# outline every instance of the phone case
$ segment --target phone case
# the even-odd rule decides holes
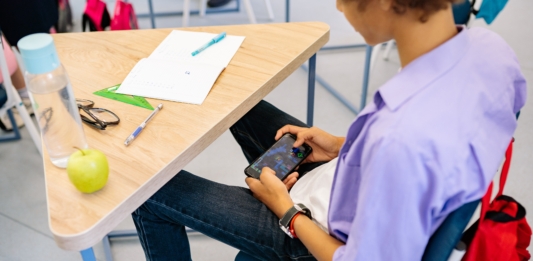
[[[260,158],[272,149],[281,139],[281,138],[264,152],[256,159],[249,165],[245,168],[244,172],[247,176],[258,179],[260,174],[256,176],[252,174],[248,171],[253,164]],[[297,164],[289,171],[287,173],[281,180],[283,180],[289,175],[294,172],[295,168],[300,165],[302,161],[306,159],[312,152],[312,147],[304,143],[304,144],[301,145],[306,148],[306,153],[301,159],[299,163]],[[284,136],[287,135],[291,137],[295,142],[296,140],[296,136],[293,136],[295,135],[289,133],[285,133]]]

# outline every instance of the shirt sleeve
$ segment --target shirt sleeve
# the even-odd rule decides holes
[[[431,233],[432,213],[438,212],[439,206],[443,204],[438,197],[440,188],[435,184],[440,184],[435,170],[439,167],[426,155],[417,152],[417,147],[411,147],[399,138],[390,137],[370,145],[370,149],[364,149],[361,167],[361,180],[360,189],[356,199],[345,199],[349,200],[357,200],[357,204],[355,216],[350,228],[346,244],[336,250],[333,260],[365,261],[370,260],[420,260]]]
[[[2,35],[2,39],[4,54],[7,62],[8,70],[9,74],[11,75],[15,72],[18,67],[17,63],[16,58],[10,47],[7,43],[4,37]],[[3,81],[3,77],[1,73],[0,74],[0,83],[4,82]]]

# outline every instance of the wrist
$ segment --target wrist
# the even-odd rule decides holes
[[[291,202],[285,202],[281,203],[279,208],[278,209],[275,213],[277,217],[281,219],[288,211],[289,210],[294,206],[294,204],[291,200]]]
[[[303,214],[304,215],[311,219],[312,219],[312,215],[310,210],[304,205],[300,203],[298,203],[291,207],[283,216],[279,221],[279,225],[280,229],[286,233],[290,238],[297,238],[296,233],[294,228],[297,217]]]
[[[337,147],[336,154],[338,155],[346,139],[345,137],[337,137]]]
[[[300,216],[301,216],[301,213],[300,212],[295,215],[294,216],[290,222],[289,229],[290,233],[291,233],[293,238],[298,238],[295,231],[294,224],[296,219]]]

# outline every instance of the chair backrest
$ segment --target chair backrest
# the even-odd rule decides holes
[[[480,202],[480,200],[476,200],[462,206],[448,215],[444,221],[434,233],[429,240],[423,255],[422,261],[447,261],[453,250],[461,238],[462,234]]]
[[[469,21],[471,13],[471,2],[469,1],[464,1],[464,2],[456,4],[453,5],[452,8],[455,24],[466,25]]]

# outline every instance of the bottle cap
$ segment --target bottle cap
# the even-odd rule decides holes
[[[49,34],[43,33],[38,33],[26,36],[19,40],[18,45],[26,70],[32,74],[39,74],[51,72],[57,68],[60,64],[56,49],[52,38]]]

